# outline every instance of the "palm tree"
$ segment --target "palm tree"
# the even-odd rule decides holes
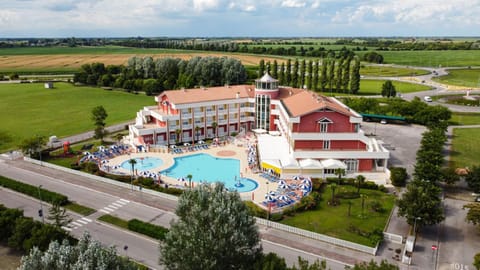
[[[349,218],[351,214],[351,208],[352,204],[353,204],[351,200],[349,200],[347,201],[348,207],[348,214]]]
[[[195,126],[195,132],[197,142],[199,139],[199,133],[200,127],[199,126]]]
[[[362,202],[361,204],[362,208],[362,216],[363,218],[365,203],[365,199],[367,196],[363,194],[359,195],[361,196]]]
[[[137,161],[135,159],[131,158],[128,162],[131,166],[132,171],[131,180],[131,188],[133,191],[133,181],[135,168],[135,164],[137,164]]]
[[[358,175],[356,178],[357,186],[357,194],[361,193],[360,192],[361,185],[364,183],[366,178],[362,175]]]
[[[177,129],[175,130],[176,138],[175,140],[177,144],[180,142],[180,138],[181,130],[179,129]]]
[[[333,183],[331,183],[330,186],[332,193],[331,203],[332,207],[334,205],[335,191],[337,187],[337,184]]]
[[[345,175],[345,169],[341,168],[337,168],[337,170],[336,168],[334,172],[338,177],[338,183],[340,186],[341,177]]]
[[[189,182],[189,188],[193,187],[191,186],[191,182],[193,177],[192,174],[189,174],[186,176]]]
[[[219,137],[217,135],[217,129],[218,125],[217,122],[213,122],[212,125],[212,127],[214,130],[215,137]]]

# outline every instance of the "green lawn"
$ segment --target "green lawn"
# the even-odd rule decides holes
[[[98,220],[114,225],[123,229],[127,229],[128,231],[128,221],[122,219],[115,216],[109,215],[110,214],[106,214],[99,217]]]
[[[480,50],[438,50],[434,51],[376,51],[384,56],[384,63],[389,64],[396,64],[410,66],[446,67],[467,66],[480,66]],[[361,55],[365,54],[367,52],[362,52]]]
[[[454,112],[453,114],[452,112],[452,117],[450,120],[451,125],[480,125],[480,113],[464,113]]]
[[[23,139],[31,137],[36,134],[47,136],[55,135],[61,137],[80,133],[93,129],[93,123],[91,119],[91,111],[93,107],[103,105],[108,113],[107,125],[117,124],[134,119],[137,111],[143,107],[155,104],[153,97],[138,95],[117,91],[108,91],[91,87],[76,87],[67,83],[55,83],[55,89],[46,90],[42,84],[0,84],[0,120],[2,124],[0,131],[7,134],[11,139],[11,141],[0,145],[0,152],[15,149]]]
[[[477,138],[480,133],[480,128],[453,128],[453,133],[452,150],[450,158],[450,165],[455,168],[460,167],[467,167],[471,168],[474,166],[479,166],[480,162],[478,158],[478,153],[480,153],[480,142]]]
[[[405,68],[401,68],[385,66],[362,66],[360,70],[360,74],[364,76],[382,76],[386,77],[409,76],[416,76],[429,74],[430,72],[425,70],[419,69]]]
[[[394,196],[379,191],[367,190],[362,189],[360,193],[366,195],[364,212],[362,216],[361,198],[349,199],[352,203],[350,216],[348,216],[348,199],[341,199],[340,205],[334,207],[327,204],[331,197],[331,191],[329,186],[322,195],[322,200],[319,207],[315,210],[299,213],[292,217],[288,217],[280,222],[281,223],[338,238],[369,246],[375,246],[368,238],[351,231],[348,227],[355,227],[364,232],[371,232],[375,229],[379,229],[383,231],[394,203]],[[383,213],[373,212],[370,208],[371,201],[379,201],[385,210]],[[343,185],[337,187],[336,194],[344,192],[356,191],[355,187]]]
[[[84,216],[87,216],[92,214],[96,212],[96,210],[76,203],[71,202],[63,207],[71,211],[75,212]]]
[[[471,87],[480,87],[480,69],[448,69],[449,74],[445,76],[435,78],[433,80],[441,83],[460,86]]]
[[[362,79],[360,84],[360,88],[359,95],[380,95],[381,93],[382,86],[385,82],[385,80],[368,80]],[[397,93],[407,93],[424,91],[432,89],[428,86],[417,84],[402,82],[397,81],[393,81],[393,85],[395,86]]]

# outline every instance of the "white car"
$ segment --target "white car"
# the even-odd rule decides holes
[[[432,102],[432,98],[429,96],[425,96],[424,99],[426,102]]]

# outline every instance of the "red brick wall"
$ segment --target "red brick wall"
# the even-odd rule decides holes
[[[320,130],[318,121],[324,117],[329,119],[334,123],[329,125],[328,132],[354,132],[354,127],[349,121],[349,116],[344,115],[336,112],[315,112],[301,117],[300,122],[300,127],[299,125],[300,132],[319,132]],[[294,132],[297,132],[294,128]]]
[[[359,159],[359,166],[358,170],[361,171],[371,171],[373,168],[373,160],[371,159]]]
[[[366,146],[363,142],[359,141],[351,140],[343,141],[345,140],[339,141],[333,141],[333,139],[330,143],[330,149],[333,150],[366,150]]]

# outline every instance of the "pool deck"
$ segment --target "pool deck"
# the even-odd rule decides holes
[[[269,181],[258,174],[249,169],[247,162],[247,143],[246,139],[243,143],[239,143],[236,145],[232,143],[220,146],[209,146],[209,148],[195,151],[184,152],[179,154],[156,152],[149,152],[131,153],[127,155],[120,155],[109,160],[109,166],[119,165],[126,161],[133,158],[152,157],[162,158],[163,164],[151,170],[153,172],[158,172],[168,168],[174,165],[174,158],[201,153],[205,153],[220,158],[234,158],[240,160],[240,165],[242,177],[254,180],[258,183],[258,187],[255,190],[239,193],[243,200],[251,200],[260,204],[264,199],[265,194],[272,190],[276,190],[278,187],[278,183]],[[161,180],[166,183],[171,187],[180,187],[182,184],[176,179],[161,174]],[[131,171],[119,167],[115,172],[127,175],[131,175]]]

